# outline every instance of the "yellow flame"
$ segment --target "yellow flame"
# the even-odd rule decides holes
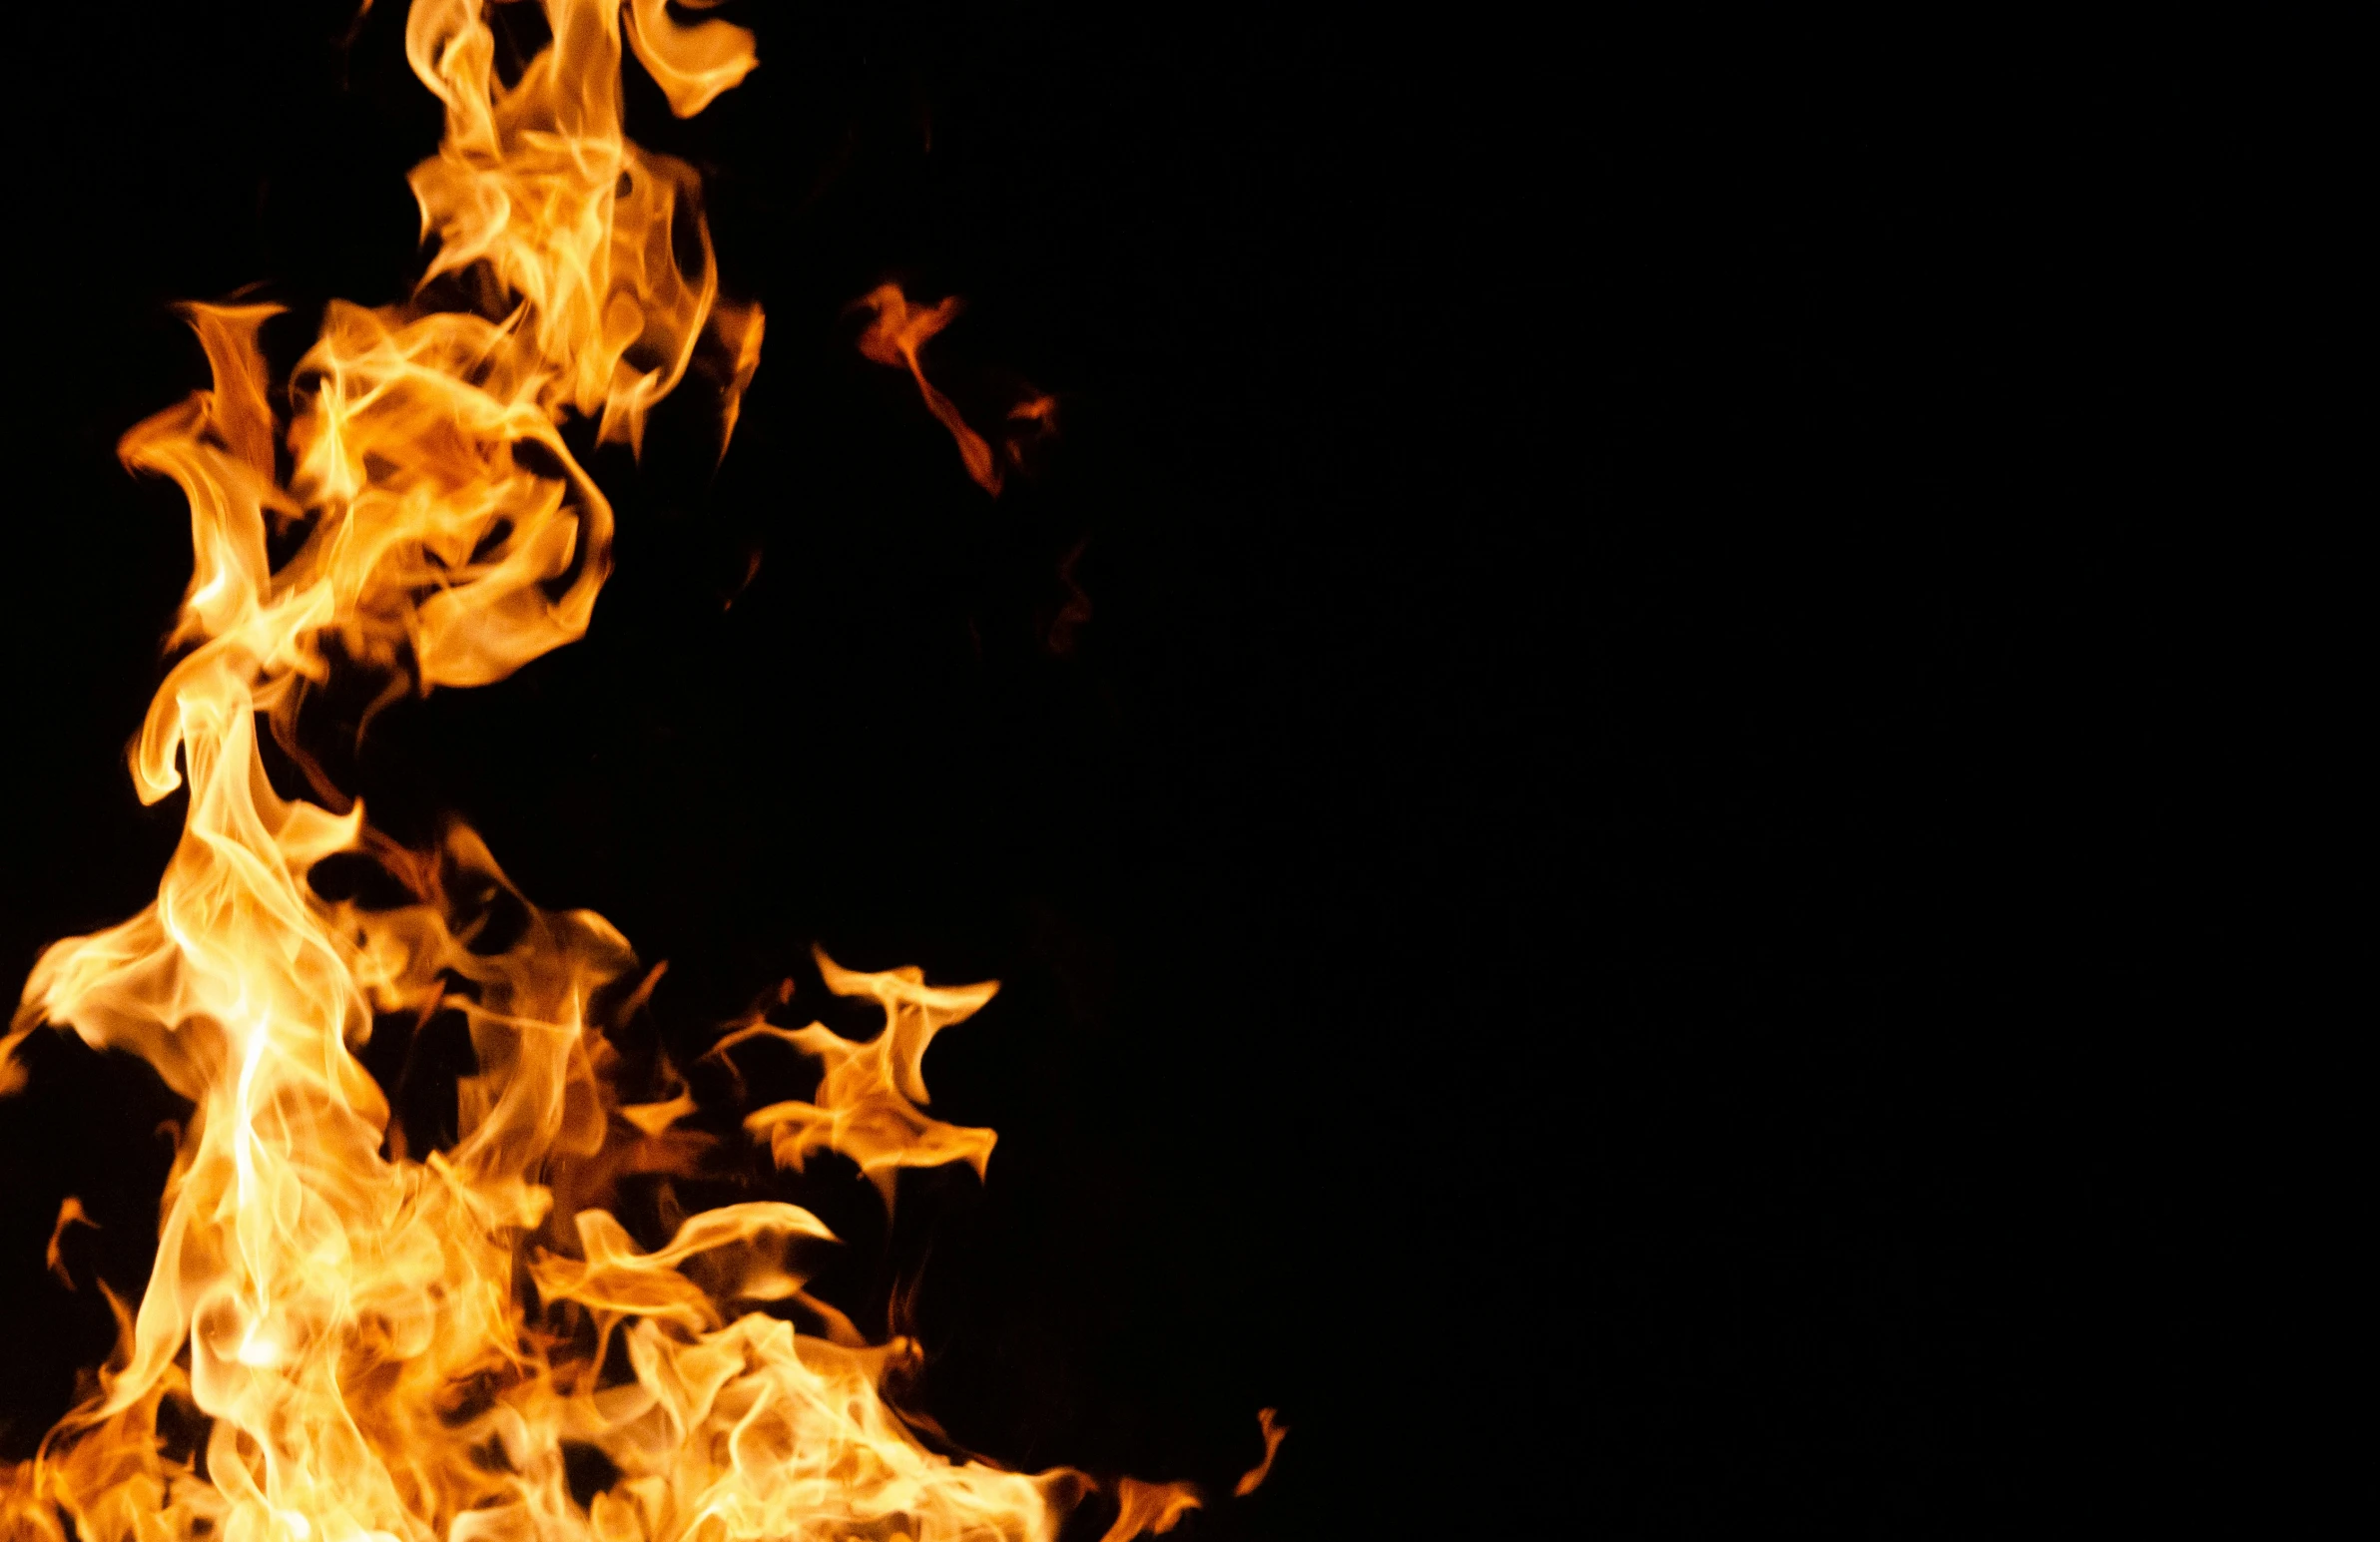
[[[791,1031],[756,1022],[726,1036],[711,1051],[715,1055],[760,1035],[781,1039],[825,1063],[816,1103],[786,1100],[753,1112],[744,1122],[748,1131],[768,1135],[778,1165],[800,1170],[813,1152],[836,1151],[852,1157],[892,1207],[897,1169],[966,1161],[983,1175],[996,1139],[993,1131],[950,1126],[927,1117],[918,1106],[928,1101],[922,1075],[924,1051],[940,1029],[964,1020],[992,998],[997,982],[961,987],[928,987],[915,966],[872,974],[842,969],[821,951],[817,956],[826,984],[838,995],[876,999],[887,1017],[885,1030],[865,1045],[853,1045],[819,1023]]]
[[[545,0],[552,41],[507,88],[479,0],[415,0],[405,26],[410,65],[446,108],[443,143],[410,177],[434,253],[412,302],[375,309],[333,302],[296,372],[285,430],[258,340],[273,306],[189,306],[214,383],[124,436],[127,467],[172,478],[189,496],[195,560],[167,674],[132,749],[132,775],[146,802],[188,787],[185,830],[150,908],[109,931],[56,943],[39,958],[0,1056],[0,1083],[23,1079],[8,1050],[45,1022],[144,1058],[193,1108],[169,1177],[153,1274],[110,1365],[31,1461],[0,1473],[0,1518],[12,1536],[109,1542],[462,1542],[1045,1538],[1088,1481],[1063,1469],[1034,1477],[936,1455],[884,1403],[879,1384],[912,1347],[867,1344],[840,1313],[806,1296],[796,1244],[830,1234],[791,1204],[737,1204],[689,1218],[666,1248],[644,1253],[598,1200],[616,1174],[659,1162],[690,1100],[623,1107],[602,1076],[610,1046],[587,1032],[590,1003],[633,971],[628,943],[600,916],[528,906],[466,827],[419,853],[389,843],[305,754],[297,729],[305,697],[340,669],[401,692],[490,683],[583,634],[610,563],[612,512],[561,434],[569,418],[591,419],[597,441],[640,445],[650,410],[695,368],[718,386],[722,444],[760,354],[760,311],[722,300],[692,172],[621,137],[623,42],[686,115],[755,68],[751,34],[716,18],[681,24],[660,1]],[[993,1136],[927,1119],[920,1064],[929,1038],[987,1001],[995,986],[927,987],[917,970],[855,974],[821,960],[832,988],[881,1002],[888,1024],[872,1044],[752,1023],[827,1061],[818,1101],[762,1109],[750,1122],[792,1166],[821,1149],[850,1154],[890,1197],[898,1167],[988,1159]],[[414,1160],[355,1051],[384,1020],[459,1014],[478,1066],[458,1087],[456,1142]],[[389,909],[320,897],[308,874],[336,852],[369,856],[410,895]],[[1116,1530],[1170,1527],[1196,1492],[1125,1480]],[[598,1447],[617,1477],[581,1508],[564,1477],[565,1442]],[[260,716],[323,801],[284,798],[266,772]],[[490,894],[528,918],[502,948],[482,924]],[[802,1301],[829,1325],[814,1337],[763,1308]],[[276,569],[267,534],[302,537]]]

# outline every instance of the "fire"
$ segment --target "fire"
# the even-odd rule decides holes
[[[884,1009],[888,1027],[868,1045],[854,1045],[819,1024],[791,1031],[757,1023],[722,1038],[713,1055],[754,1036],[777,1036],[822,1062],[825,1069],[818,1095],[823,1106],[797,1101],[780,1102],[751,1114],[744,1123],[749,1131],[768,1134],[777,1163],[799,1170],[809,1153],[832,1150],[853,1158],[892,1208],[897,1169],[966,1161],[982,1176],[996,1137],[990,1130],[956,1128],[926,1117],[917,1106],[928,1100],[921,1073],[924,1053],[935,1033],[968,1017],[993,997],[996,981],[956,988],[929,988],[914,966],[873,975],[843,970],[821,952],[817,958],[829,989],[840,995],[873,997]]]
[[[987,492],[997,496],[1003,483],[1002,469],[984,438],[966,423],[954,403],[928,380],[918,356],[923,344],[946,327],[958,314],[962,302],[953,294],[930,306],[913,305],[898,284],[884,283],[858,301],[875,315],[858,342],[862,354],[876,363],[908,368],[930,413],[951,433],[968,473]]]
[[[871,1343],[806,1290],[802,1258],[829,1230],[793,1204],[741,1203],[689,1217],[666,1246],[646,1252],[605,1206],[618,1176],[679,1161],[691,1097],[624,1104],[600,1020],[639,976],[627,941],[598,915],[530,906],[467,827],[418,852],[381,836],[303,748],[303,704],[339,671],[377,681],[382,697],[491,683],[584,634],[610,563],[612,512],[561,431],[587,419],[597,441],[640,446],[650,409],[694,373],[716,390],[722,449],[760,355],[761,312],[722,299],[692,171],[621,137],[623,45],[688,116],[756,67],[751,34],[717,18],[683,24],[653,0],[540,0],[553,41],[506,87],[478,0],[415,0],[405,25],[409,63],[446,109],[443,143],[410,177],[435,254],[411,302],[374,309],[333,302],[290,383],[285,424],[258,340],[273,306],[189,306],[214,384],[124,436],[126,466],[172,478],[189,497],[195,566],[171,643],[186,650],[155,696],[130,758],[144,801],[187,788],[186,828],[150,907],[115,928],[48,948],[0,1053],[0,1083],[23,1080],[8,1052],[44,1023],[141,1057],[192,1107],[165,1191],[156,1267],[95,1393],[0,1483],[10,1536],[289,1542],[1047,1537],[1090,1482],[1066,1469],[1028,1476],[928,1450],[880,1391],[913,1346]],[[930,1038],[983,1005],[996,986],[928,987],[917,969],[859,974],[820,960],[831,990],[879,1003],[886,1026],[869,1044],[753,1019],[712,1052],[771,1035],[825,1062],[816,1102],[775,1103],[746,1120],[785,1166],[827,1150],[851,1156],[891,1202],[899,1167],[988,1161],[994,1136],[927,1117],[921,1061]],[[381,1024],[459,1013],[478,1064],[457,1090],[458,1140],[416,1156],[354,1053]],[[1197,1491],[1124,1480],[1111,1540],[1170,1527]],[[312,878],[333,855],[380,868],[403,902],[327,899]],[[269,776],[259,718],[320,801],[282,796]],[[612,1476],[581,1505],[564,1469],[570,1446],[600,1450]],[[908,365],[934,323],[879,315]],[[972,473],[995,488],[998,468],[949,413]],[[276,568],[267,536],[298,548]]]
[[[898,283],[883,283],[855,302],[854,308],[870,311],[871,319],[858,338],[859,351],[870,361],[909,371],[929,412],[951,434],[969,476],[995,498],[1005,485],[1005,468],[989,442],[967,422],[955,403],[928,379],[919,355],[925,343],[945,329],[963,310],[961,298],[952,294],[929,306],[913,304]],[[1010,463],[1027,466],[1030,448],[1056,431],[1057,405],[1052,398],[1029,390],[1006,411],[1000,451]]]

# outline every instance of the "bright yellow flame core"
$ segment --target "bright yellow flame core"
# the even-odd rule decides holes
[[[791,1204],[737,1204],[688,1219],[668,1248],[644,1254],[599,1201],[690,1102],[620,1108],[585,1010],[635,964],[624,938],[594,913],[537,911],[508,948],[476,951],[472,915],[506,880],[467,828],[418,854],[379,837],[298,745],[298,710],[336,665],[402,690],[489,683],[582,634],[608,569],[612,513],[558,431],[570,414],[595,420],[598,440],[639,444],[648,410],[695,368],[718,389],[726,429],[759,356],[760,313],[722,302],[690,172],[621,138],[619,0],[541,0],[554,40],[507,89],[477,0],[416,0],[406,26],[410,62],[447,108],[444,143],[411,177],[436,254],[414,304],[373,310],[333,303],[296,378],[287,475],[258,336],[270,306],[191,306],[215,383],[125,436],[126,464],[173,478],[189,495],[196,561],[174,642],[189,649],[160,688],[131,757],[145,801],[189,785],[186,830],[151,907],[110,931],[57,943],[40,958],[1,1056],[46,1021],[143,1058],[194,1108],[168,1183],[155,1270],[96,1395],[58,1425],[35,1460],[0,1474],[0,1517],[11,1535],[105,1542],[510,1542],[515,1539],[1046,1538],[1084,1480],[951,1461],[922,1448],[878,1394],[908,1345],[868,1346],[833,1309],[806,1298],[792,1246],[827,1229]],[[863,976],[827,967],[833,989],[882,1002],[889,1021],[876,1044],[762,1026],[829,1062],[817,1104],[778,1104],[751,1117],[787,1165],[823,1149],[850,1154],[888,1193],[898,1166],[986,1160],[992,1139],[922,1115],[925,1042],[987,1001],[993,986],[931,989],[913,969]],[[389,1107],[353,1055],[380,1014],[463,1015],[479,1067],[458,1089],[459,1141],[416,1162],[388,1139]],[[681,26],[658,0],[631,0],[625,38],[683,115],[752,69],[751,35],[716,19]],[[413,894],[393,910],[324,900],[307,883],[317,861],[367,851]],[[260,714],[333,808],[279,795],[260,759]],[[561,1453],[574,1440],[601,1448],[619,1475],[583,1509],[570,1497]],[[1192,1493],[1143,1485],[1115,1530],[1169,1526]],[[741,1303],[798,1300],[830,1325],[823,1338]],[[304,539],[278,570],[268,563],[268,524]]]

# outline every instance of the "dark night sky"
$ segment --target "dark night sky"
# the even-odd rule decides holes
[[[999,1002],[934,1050],[937,1113],[1002,1131],[988,1186],[928,1184],[881,1255],[924,1270],[925,1402],[958,1436],[1003,1459],[1223,1481],[1254,1459],[1260,1403],[1295,1428],[1272,1486],[1189,1536],[1476,1535],[1570,1510],[1579,1534],[1908,1536],[1995,1532],[2069,1491],[2094,1519],[2207,1482],[2192,1281],[2233,1193],[2196,1030],[2215,954],[2219,703],[2243,685],[2204,513],[2244,485],[2246,423],[2225,388],[2259,336],[2225,294],[2268,191],[2235,72],[2206,48],[1983,50],[1920,39],[1579,40],[1574,55],[1508,35],[1382,37],[1385,20],[1018,4],[874,7],[749,4],[765,65],[701,121],[677,125],[637,80],[629,132],[704,169],[727,288],[766,303],[771,331],[736,444],[716,478],[682,452],[595,462],[622,515],[618,567],[587,640],[490,689],[407,704],[376,729],[355,773],[374,815],[403,833],[460,810],[536,901],[601,910],[669,971],[654,1016],[691,1042],[825,946],[849,963],[1008,982]],[[116,468],[115,436],[204,377],[167,304],[256,282],[302,313],[328,295],[395,298],[416,259],[404,171],[438,132],[385,0],[342,65],[339,5],[135,5],[47,17],[12,117],[22,286],[9,372],[15,451],[10,817],[0,823],[0,967],[147,901],[181,812],[137,807],[122,765],[190,559],[177,495]],[[110,1223],[93,1267],[135,1291],[152,1242],[162,1093],[71,1045],[36,1050],[37,1096],[0,1106],[0,1282],[26,1342],[0,1449],[20,1455],[106,1340],[105,1310],[40,1274],[41,1238],[70,1190]],[[848,301],[889,276],[971,307],[927,352],[962,378],[1020,377],[1059,397],[1064,429],[1042,477],[986,499],[901,376],[859,359]],[[1047,644],[1075,545],[1093,616],[1063,655]]]

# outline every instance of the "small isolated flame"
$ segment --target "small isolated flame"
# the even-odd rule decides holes
[[[987,492],[996,496],[1002,485],[1002,471],[985,439],[967,424],[953,402],[927,379],[918,355],[923,344],[947,326],[962,308],[960,298],[953,294],[930,306],[912,305],[899,285],[886,282],[860,300],[875,316],[858,341],[862,354],[875,362],[909,370],[929,411],[952,435],[968,473]]]
[[[405,33],[411,67],[446,106],[444,142],[410,179],[436,252],[411,303],[374,309],[333,302],[277,418],[258,336],[273,306],[189,306],[214,384],[125,435],[124,462],[177,481],[190,501],[195,569],[171,642],[186,651],[157,692],[131,756],[145,802],[188,786],[187,825],[152,906],[112,930],[56,943],[39,959],[0,1057],[0,1082],[23,1081],[9,1052],[45,1022],[141,1057],[193,1108],[167,1183],[155,1269],[94,1394],[0,1481],[7,1535],[88,1542],[442,1542],[1048,1538],[1090,1481],[1066,1469],[1030,1476],[929,1451],[879,1391],[913,1346],[871,1343],[805,1288],[801,1247],[830,1233],[790,1203],[741,1203],[695,1215],[651,1253],[605,1207],[617,1177],[678,1161],[690,1096],[624,1105],[613,1081],[619,1058],[589,1016],[638,976],[627,941],[598,915],[528,906],[467,827],[418,852],[381,836],[302,748],[300,709],[338,670],[376,681],[381,697],[494,682],[584,633],[610,561],[612,512],[560,430],[589,419],[596,441],[640,445],[650,410],[694,371],[717,390],[722,448],[760,354],[761,312],[722,300],[691,170],[621,138],[623,43],[685,116],[755,68],[751,34],[716,18],[682,24],[662,1],[546,0],[552,41],[507,88],[478,0],[414,0]],[[900,1167],[988,1161],[994,1135],[930,1119],[920,1066],[933,1034],[978,1010],[996,986],[928,987],[917,969],[857,974],[820,959],[830,989],[880,1004],[887,1024],[871,1043],[751,1020],[712,1051],[771,1036],[825,1063],[815,1102],[777,1102],[746,1120],[783,1166],[842,1152],[891,1200]],[[465,1020],[478,1069],[459,1083],[455,1144],[414,1158],[355,1052],[380,1022],[444,1012]],[[1124,1479],[1109,1539],[1170,1527],[1197,1491]],[[309,875],[337,854],[374,863],[405,897],[392,905],[322,897]],[[615,1476],[582,1507],[564,1475],[566,1444],[598,1448]],[[267,774],[259,717],[322,801],[283,797]],[[885,305],[886,341],[911,366],[931,323]],[[971,473],[996,488],[996,465],[949,411]],[[49,1249],[63,1279],[58,1237],[85,1218],[70,1200]],[[298,544],[273,568],[268,531]],[[766,1305],[827,1325],[812,1335]],[[526,922],[490,925],[497,901]]]
[[[928,410],[950,432],[969,474],[987,493],[998,496],[1006,480],[1002,463],[985,438],[967,423],[955,403],[929,380],[918,355],[925,343],[949,325],[963,309],[960,297],[952,294],[929,306],[914,305],[897,283],[887,282],[861,297],[854,307],[871,311],[872,318],[857,340],[862,355],[875,362],[909,371]],[[1056,431],[1056,402],[1048,396],[1029,391],[1007,410],[1001,448],[1009,461],[1024,465],[1029,447]]]

